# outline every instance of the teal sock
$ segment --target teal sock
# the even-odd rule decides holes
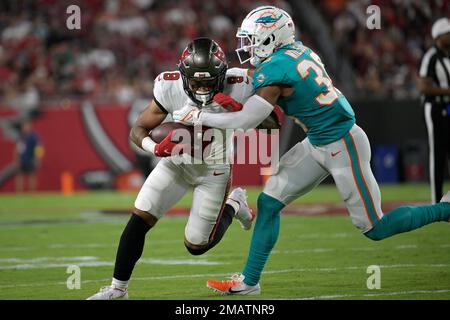
[[[252,237],[249,254],[243,273],[245,277],[244,282],[248,285],[256,285],[259,281],[263,269],[267,261],[271,251],[277,241],[279,233],[280,219],[280,212],[285,205],[279,201],[263,193],[261,193],[258,198],[258,209],[256,221]]]
[[[444,203],[439,203],[434,205],[420,206],[415,207],[411,206],[405,206],[397,208],[384,215],[382,219],[376,222],[371,230],[365,233],[367,237],[373,240],[381,240],[396,234],[410,231],[431,223],[439,221],[450,221],[450,203]]]

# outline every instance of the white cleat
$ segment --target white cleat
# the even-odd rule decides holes
[[[261,293],[261,289],[259,283],[253,286],[248,285],[243,282],[245,277],[241,274],[233,274],[230,280],[207,280],[207,286],[215,291],[223,294],[236,295],[257,295]]]
[[[440,202],[446,202],[450,203],[450,191],[449,191],[441,198]]]
[[[244,230],[250,230],[254,219],[255,215],[248,205],[247,202],[246,190],[239,188],[235,188],[230,194],[226,203],[231,205],[236,211],[235,216],[239,221],[241,226]]]
[[[101,288],[99,292],[86,299],[87,300],[105,300],[124,299],[128,299],[128,290],[126,289],[120,289],[115,287],[111,285],[112,286],[106,286]]]

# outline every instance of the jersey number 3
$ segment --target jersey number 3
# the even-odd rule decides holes
[[[339,90],[334,87],[331,80],[325,70],[323,64],[320,59],[318,55],[311,51],[310,56],[314,61],[303,59],[297,64],[297,70],[302,79],[307,78],[310,74],[311,68],[315,73],[316,75],[314,79],[318,86],[325,85],[328,91],[323,92],[316,96],[315,100],[318,104],[323,106],[330,105],[338,98],[338,94]]]

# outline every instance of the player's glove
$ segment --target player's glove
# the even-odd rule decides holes
[[[243,106],[242,104],[236,101],[231,97],[222,93],[218,93],[213,97],[213,101],[220,105],[225,109],[231,112],[234,112],[242,110]]]
[[[180,149],[180,152],[175,153],[178,154],[182,154],[184,149],[182,145],[172,141],[172,138],[176,130],[172,130],[167,137],[163,139],[160,143],[156,144],[154,148],[154,154],[159,157],[168,157],[174,155],[173,151],[177,145]]]
[[[174,111],[172,115],[173,121],[181,123],[185,125],[191,125],[191,126],[195,125],[200,124],[199,117],[201,110],[189,104],[186,104],[182,109]]]

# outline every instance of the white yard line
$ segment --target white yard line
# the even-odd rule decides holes
[[[30,246],[4,247],[0,247],[0,251],[32,251],[40,249],[57,249],[78,248],[85,249],[94,248],[108,248],[110,247],[117,248],[118,243],[91,243],[89,244],[53,244],[45,246]],[[165,240],[152,240],[147,243],[161,245],[169,244],[178,243],[182,244],[184,239],[180,238],[181,239]]]
[[[361,297],[369,297],[367,298],[374,297],[395,296],[402,295],[425,294],[432,294],[449,293],[450,290],[444,289],[438,290],[414,290],[410,291],[388,292],[382,293],[360,294],[351,294],[329,295],[323,295],[310,297],[291,299],[288,300],[309,300],[332,299],[350,298]]]
[[[362,270],[365,272],[368,266],[350,266],[348,267],[339,267],[317,268],[303,268],[291,269],[269,270],[262,273],[264,274],[298,273],[305,272],[330,272],[350,270]],[[229,277],[231,273],[219,273],[215,274],[207,273],[205,274],[185,274],[165,276],[135,277],[132,278],[132,281],[143,281],[166,280],[171,280],[195,278],[222,277]],[[450,264],[395,264],[393,265],[380,265],[380,269],[387,268],[396,269],[422,267],[423,268],[449,268]],[[19,284],[0,285],[0,289],[4,289],[18,287],[39,287],[53,285],[66,285],[65,280],[64,282]],[[81,284],[92,283],[109,283],[111,279],[110,277],[105,279],[81,280]]]
[[[0,259],[0,270],[23,270],[36,269],[59,268],[66,268],[71,265],[76,265],[80,267],[88,267],[111,266],[115,265],[113,261],[102,261],[99,257],[91,256],[79,256],[77,257],[43,257],[27,259],[19,258],[14,258]],[[143,258],[139,260],[138,264],[159,265],[223,265],[228,263],[212,261],[205,259],[165,259]]]

